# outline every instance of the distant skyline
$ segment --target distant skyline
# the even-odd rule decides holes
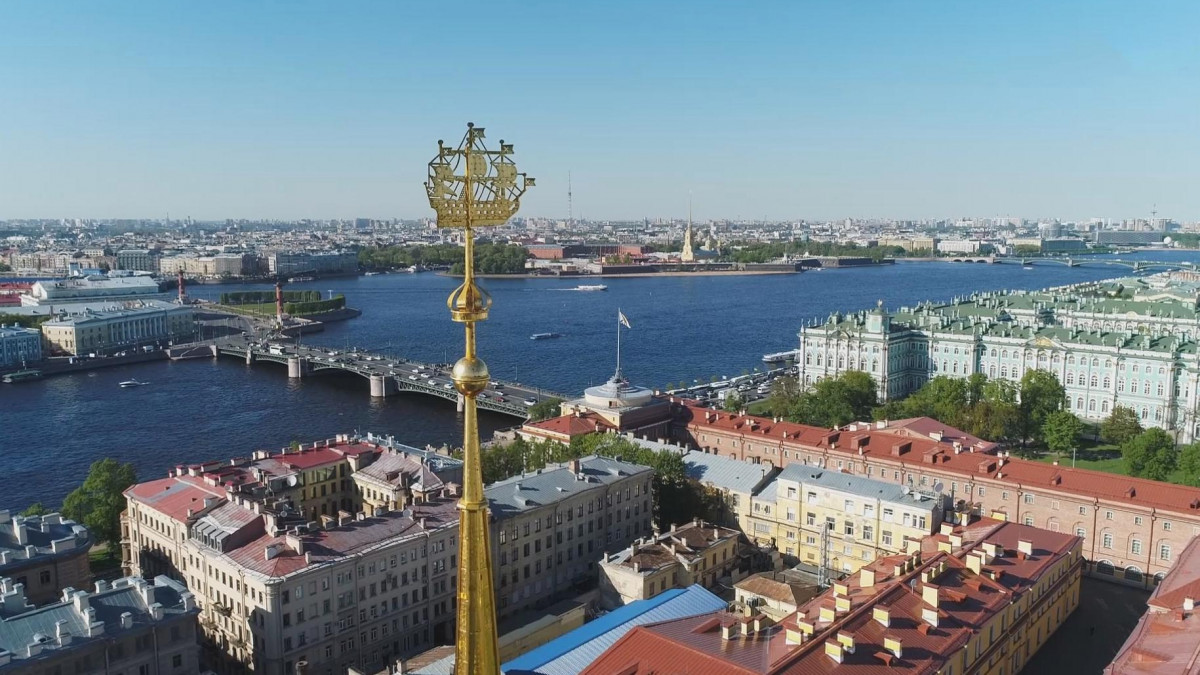
[[[438,139],[457,142],[468,120],[488,128],[489,143],[513,142],[519,166],[539,179],[520,211],[526,217],[567,217],[567,172],[571,172],[575,217],[622,220],[686,215],[690,189],[696,218],[788,219],[977,217],[1146,218],[1200,220],[1200,5],[1194,2],[824,3],[693,2],[350,3],[12,2],[0,14],[0,218],[163,218],[180,219],[416,218],[431,215],[421,184]]]

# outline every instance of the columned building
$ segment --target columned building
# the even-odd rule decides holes
[[[877,381],[880,401],[905,397],[936,376],[963,378],[976,374],[1017,383],[1031,369],[1052,372],[1066,388],[1069,410],[1085,420],[1101,421],[1118,405],[1134,409],[1144,426],[1172,430],[1180,443],[1200,438],[1200,356],[1197,349],[1200,338],[1200,283],[1167,274],[1028,292],[980,293],[943,303],[925,303],[888,312],[881,303],[873,311],[831,315],[827,320],[800,328],[798,363],[800,386],[808,387],[821,379],[852,371],[866,372]]]

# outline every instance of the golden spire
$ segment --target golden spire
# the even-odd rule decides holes
[[[448,148],[439,140],[439,153],[429,164],[429,177],[426,186],[431,207],[437,212],[437,226],[464,229],[464,281],[446,301],[454,321],[465,324],[465,355],[453,366],[452,379],[464,402],[464,459],[463,490],[460,502],[459,564],[457,586],[457,623],[455,675],[498,675],[500,669],[494,587],[486,500],[482,480],[476,399],[489,383],[490,376],[486,364],[476,356],[475,322],[486,320],[492,298],[475,283],[473,256],[473,227],[502,225],[517,212],[521,195],[535,180],[517,172],[511,157],[513,146],[500,141],[500,150],[490,151],[483,146],[484,130],[469,123],[465,136],[457,148]]]

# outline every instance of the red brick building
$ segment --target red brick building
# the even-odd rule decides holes
[[[680,441],[705,452],[778,467],[797,462],[905,484],[916,490],[943,492],[986,515],[1082,537],[1089,573],[1148,587],[1162,579],[1192,536],[1200,533],[1200,489],[1016,458],[994,451],[994,444],[965,444],[959,434],[922,433],[912,425],[894,428],[881,424],[860,423],[833,430],[695,407],[684,403],[675,431]]]

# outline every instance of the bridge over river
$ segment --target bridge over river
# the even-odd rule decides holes
[[[1014,257],[1008,258],[995,257],[983,258],[966,256],[961,258],[943,259],[952,262],[988,262],[998,264],[1020,264],[1024,266],[1041,265],[1061,265],[1069,267],[1093,266],[1105,266],[1126,267],[1135,272],[1154,269],[1162,271],[1183,269],[1190,270],[1198,269],[1196,264],[1188,261],[1169,262],[1108,258],[1097,256],[1057,256],[1018,258]]]
[[[462,401],[450,378],[450,364],[428,364],[357,350],[347,351],[300,345],[270,345],[245,337],[229,337],[203,343],[171,349],[172,359],[224,356],[238,358],[249,364],[260,363],[275,363],[286,367],[289,378],[304,378],[328,373],[347,372],[361,376],[368,381],[371,397],[384,397],[406,392],[428,395],[456,402],[461,410]],[[529,406],[545,398],[568,398],[560,394],[518,383],[493,381],[477,400],[478,408],[527,419]]]

